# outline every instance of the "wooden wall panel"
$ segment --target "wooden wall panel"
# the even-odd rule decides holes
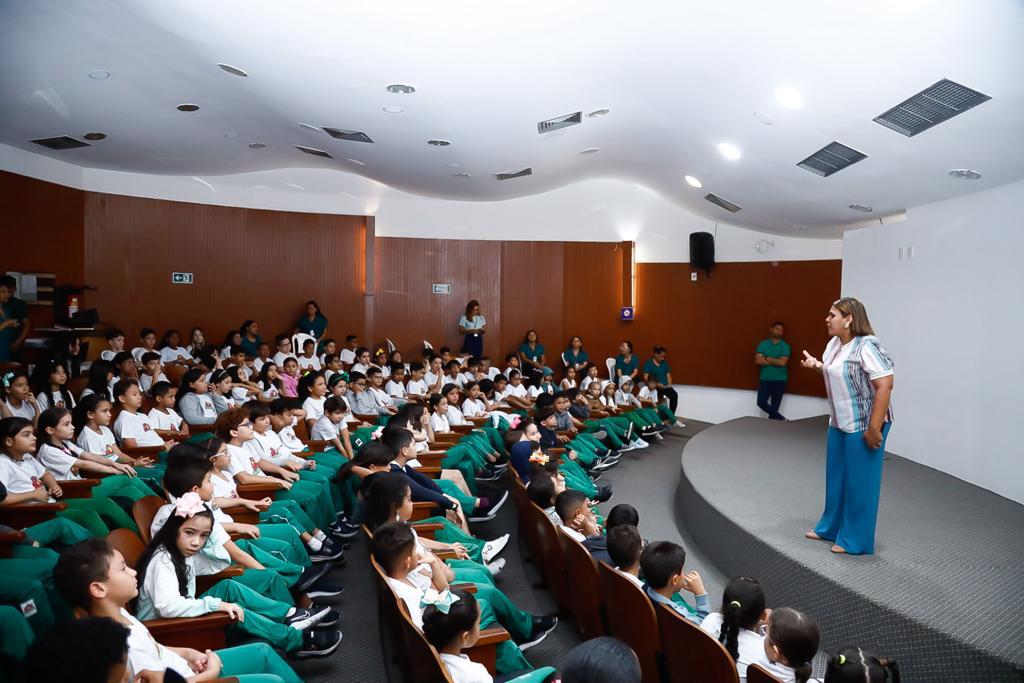
[[[3,208],[0,232],[3,237],[0,249],[0,274],[8,271],[54,273],[58,284],[82,285],[84,280],[83,233],[84,193],[78,190],[6,172],[0,171],[0,204]],[[30,319],[34,327],[47,326],[53,323],[52,306],[29,306]],[[83,300],[84,307],[94,306],[94,299],[87,293]]]
[[[316,299],[329,320],[328,334],[340,336],[363,327],[363,217],[270,211],[213,206],[87,192],[85,216],[85,268],[88,280],[99,288],[92,299],[104,319],[122,328],[134,339],[139,327],[178,328],[185,336],[194,324],[203,328],[208,338],[219,343],[228,329],[237,327],[247,317],[258,321],[263,338],[291,330],[307,299]],[[171,272],[194,272],[193,285],[172,285]]]
[[[559,344],[559,352],[566,347],[572,335],[581,335],[586,350],[595,363],[602,364],[607,357],[614,354],[630,323],[622,323],[619,319],[623,293],[623,247],[621,243],[565,243],[563,272],[565,309],[563,334]]]
[[[563,258],[566,243],[556,242],[502,242],[501,247],[501,293],[500,352],[492,355],[496,363],[503,363],[505,353],[517,350],[528,330],[535,329],[541,343],[545,346],[548,364],[553,368],[564,342]]]
[[[436,348],[446,345],[457,351],[463,339],[458,334],[457,323],[469,300],[476,299],[481,303],[482,314],[489,321],[484,350],[490,354],[498,352],[498,324],[502,317],[501,276],[501,242],[483,241],[395,238],[385,238],[375,240],[378,253],[375,302],[375,339],[362,341],[379,344],[389,337],[408,358],[418,359],[423,340],[427,340]],[[435,283],[446,283],[452,286],[451,294],[433,295],[430,286]]]

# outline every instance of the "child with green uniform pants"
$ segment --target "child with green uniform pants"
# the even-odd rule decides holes
[[[90,539],[63,552],[54,573],[57,589],[65,600],[91,615],[111,618],[131,630],[128,654],[129,674],[133,678],[146,670],[161,671],[169,668],[188,679],[201,672],[214,677],[237,677],[240,683],[301,683],[301,679],[269,645],[258,643],[204,653],[188,648],[178,648],[158,645],[143,624],[129,613],[125,607],[139,595],[135,572],[126,564],[122,555],[101,539]]]

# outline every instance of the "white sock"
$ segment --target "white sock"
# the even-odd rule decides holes
[[[318,530],[316,534],[313,534],[313,537],[317,540],[321,542],[325,541],[327,537],[326,537],[325,533],[320,530]]]
[[[315,552],[319,551],[322,547],[322,541],[314,537],[315,538],[310,538],[310,540],[306,542],[308,547]]]

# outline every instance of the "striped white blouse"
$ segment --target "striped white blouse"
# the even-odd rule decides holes
[[[864,431],[868,428],[875,392],[872,380],[893,375],[893,360],[876,336],[868,335],[855,337],[844,345],[837,336],[829,341],[822,358],[824,377],[830,412],[830,425],[848,433]],[[893,420],[891,403],[884,421],[889,422]]]

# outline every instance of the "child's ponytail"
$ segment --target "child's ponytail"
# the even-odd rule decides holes
[[[825,683],[900,683],[901,679],[899,665],[895,660],[879,657],[858,647],[842,647],[827,661],[825,679]]]
[[[742,629],[753,630],[764,613],[766,602],[764,591],[756,579],[745,577],[738,577],[732,579],[725,588],[721,611],[723,619],[719,640],[735,661],[739,659],[738,637]]]
[[[473,595],[463,590],[442,591],[438,596],[438,604],[428,604],[423,612],[423,634],[427,641],[439,651],[449,647],[461,633],[474,630],[479,611],[478,604]]]

